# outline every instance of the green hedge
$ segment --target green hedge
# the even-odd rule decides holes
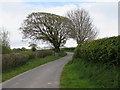
[[[3,66],[2,70],[3,72],[11,68],[14,68],[20,66],[24,64],[29,60],[33,60],[35,58],[43,58],[47,56],[53,55],[55,53],[51,50],[40,50],[35,52],[29,51],[23,51],[18,54],[3,54],[2,57],[3,57],[2,60],[2,68]]]
[[[27,54],[29,57],[29,59],[33,59],[36,58],[36,52],[28,51],[22,51],[19,53],[23,54]]]
[[[37,51],[37,57],[39,58],[43,58],[47,56],[53,55],[54,53],[54,51],[50,50],[41,50]]]
[[[3,54],[2,57],[2,70],[3,72],[9,69],[14,68],[20,66],[24,64],[28,61],[29,56],[25,54]]]
[[[61,48],[61,50],[68,51],[74,51],[75,49],[75,47],[70,47],[68,48]]]
[[[35,52],[29,51],[24,51],[20,52],[20,53],[29,55],[29,59],[39,58],[43,58],[47,56],[53,55],[55,53],[51,50],[39,50]]]
[[[0,46],[1,49],[2,47],[2,52],[0,52],[0,54],[9,54],[14,52],[8,47]]]
[[[117,64],[120,62],[117,60],[120,60],[120,44],[119,39],[120,41],[120,36],[116,36],[116,37],[105,38],[91,41],[86,43],[82,46],[78,46],[75,52],[75,53],[74,57],[77,58],[83,58],[84,60],[93,61],[94,63],[98,62],[102,63],[106,63],[110,62],[108,63],[112,64],[110,63]]]

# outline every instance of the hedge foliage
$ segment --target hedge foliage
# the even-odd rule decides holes
[[[34,59],[36,56],[36,52],[28,51],[23,51],[19,53],[23,54],[27,54],[29,57],[29,59]]]
[[[25,54],[3,54],[2,57],[2,70],[3,72],[9,69],[14,68],[20,66],[24,64],[28,61],[29,56]]]
[[[47,56],[53,55],[55,53],[51,50],[40,50],[35,52],[29,51],[23,51],[18,54],[3,54],[2,57],[2,70],[3,72],[9,69],[14,68],[20,66],[24,64],[29,60],[31,60],[35,58],[43,58]]]
[[[53,55],[55,53],[51,50],[39,50],[35,52],[29,51],[23,51],[20,53],[29,55],[29,59],[38,58],[43,58],[47,56]]]
[[[2,47],[2,52],[0,52],[0,54],[9,54],[14,52],[8,47],[2,46],[0,46],[1,49]]]
[[[69,51],[74,51],[76,47],[71,47],[67,48],[63,48],[60,50]]]
[[[79,58],[83,58],[84,60],[93,61],[94,63],[98,62],[103,63],[118,64],[120,60],[120,44],[119,39],[120,41],[120,36],[118,36],[114,37],[116,36],[113,37],[100,39],[96,40],[90,41],[81,46],[78,46],[75,52],[74,57]]]
[[[37,55],[35,55],[39,58],[43,58],[47,56],[53,55],[54,53],[54,51],[50,50],[39,50],[38,52],[37,50]]]

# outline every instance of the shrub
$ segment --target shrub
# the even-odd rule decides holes
[[[34,47],[31,48],[32,51],[36,51],[36,48]]]
[[[15,53],[20,53],[22,51],[21,48],[14,48],[13,51]]]
[[[55,52],[54,55],[57,56],[61,56],[59,57],[64,56],[68,54],[63,50],[60,50],[60,52],[58,53]]]
[[[28,51],[23,51],[19,53],[23,54],[27,54],[29,57],[29,59],[33,59],[36,58],[36,52]]]
[[[41,50],[37,51],[37,57],[39,58],[43,58],[47,56],[53,55],[54,53],[54,51],[50,50]]]
[[[31,51],[23,51],[20,53],[29,55],[29,59],[38,58],[43,58],[47,56],[53,55],[54,53],[54,51],[50,50],[39,50],[35,52]]]
[[[100,63],[98,63],[94,64],[93,62],[89,62],[86,60],[85,60],[78,58],[74,58],[73,60],[68,63],[65,67],[63,71],[62,77],[61,81],[62,79],[62,84],[60,85],[64,86],[65,89],[66,87],[73,88],[95,88],[95,89],[96,90],[96,88],[117,88],[120,87],[119,80],[118,81],[119,76],[118,69],[115,65],[110,65],[112,66],[108,68],[108,66],[104,64]],[[83,83],[84,81],[86,82],[84,83]],[[74,62],[75,61],[77,62]],[[87,80],[87,83],[86,81]]]
[[[98,40],[90,41],[81,46],[78,46],[75,52],[75,53],[74,57],[77,58],[81,58],[85,60],[92,61],[95,63],[98,62],[105,63],[114,64],[118,64],[120,59],[119,55],[120,55],[119,51],[120,49],[120,44],[118,40],[119,38],[120,40],[120,36],[116,37],[114,37],[99,39]]]
[[[3,54],[2,57],[3,57],[2,60],[2,65],[3,69],[2,67],[3,72],[9,69],[14,68],[20,66],[24,64],[29,60],[31,59],[31,60],[35,58],[43,58],[47,56],[53,55],[55,53],[51,50],[41,50],[39,51],[34,52],[30,51],[23,51],[19,53],[21,54]]]
[[[25,54],[6,54],[2,55],[2,70],[3,72],[9,69],[20,66],[24,64],[28,61],[29,56]]]
[[[63,51],[59,53],[58,56],[62,56],[60,57],[67,55],[67,53]]]
[[[69,51],[74,51],[75,49],[75,47],[71,47],[69,48],[63,48],[60,50]]]
[[[9,54],[14,52],[8,47],[2,46],[2,54]],[[0,47],[1,47],[1,46],[0,45]],[[0,51],[0,53],[1,53],[1,52]]]

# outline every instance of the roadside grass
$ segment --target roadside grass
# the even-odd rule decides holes
[[[63,88],[87,88],[85,87],[90,88],[96,88],[96,85],[92,84],[94,83],[89,81],[91,80],[85,77],[87,76],[82,73],[84,72],[80,72],[79,69],[80,68],[78,63],[72,64],[70,63],[73,61],[71,61],[66,65],[65,66],[62,73],[60,83],[60,87]]]
[[[67,55],[65,52],[64,54],[63,54],[59,56],[48,56],[44,58],[39,58],[33,59],[29,61],[25,64],[19,67],[11,69],[7,71],[2,73],[2,82],[3,82],[10,79],[11,78],[19,74],[34,68],[46,63],[49,62],[56,60]]]
[[[74,59],[77,61],[75,62],[71,61],[66,65],[65,66],[62,73],[61,78],[60,87],[63,88],[116,88],[120,87],[118,85],[118,76],[117,67],[111,66],[113,67],[108,68],[108,67],[102,64],[94,64],[90,62],[89,63],[83,60],[78,59]]]

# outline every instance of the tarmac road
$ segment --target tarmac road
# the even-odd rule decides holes
[[[28,71],[16,76],[16,77],[13,78],[2,83],[2,88],[59,88],[60,82],[60,76],[63,68],[66,63],[67,65],[67,62],[71,60],[73,55],[72,53],[66,53],[68,54],[64,57],[59,59],[45,64],[40,66]]]

